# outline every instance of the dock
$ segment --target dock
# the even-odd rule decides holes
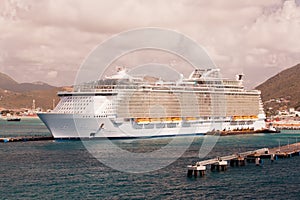
[[[240,166],[245,166],[247,161],[249,163],[254,163],[258,166],[262,164],[263,160],[261,159],[268,159],[272,162],[280,158],[289,158],[295,156],[300,156],[300,141],[299,143],[289,144],[290,145],[281,146],[274,148],[263,148],[250,151],[223,156],[197,162],[195,164],[187,166],[188,171],[186,176],[191,177],[204,176],[207,169],[209,169],[212,171],[226,171],[229,166],[231,167]]]
[[[16,137],[10,137],[0,138],[0,142],[6,143],[9,142],[18,142],[35,141],[41,141],[50,140],[54,140],[53,136],[20,136]]]
[[[254,131],[253,129],[249,129],[235,130],[218,131],[212,131],[205,134],[207,135],[217,135],[221,136],[238,135],[252,134],[263,133],[278,133],[282,132],[278,129],[274,129],[267,128],[263,129]]]

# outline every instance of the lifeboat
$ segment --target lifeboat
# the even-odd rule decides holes
[[[172,120],[172,118],[170,117],[165,117],[167,118],[162,118],[162,121],[171,122]]]
[[[240,118],[240,116],[233,116],[233,120],[239,120]]]
[[[161,118],[150,118],[150,121],[153,122],[160,122],[161,120]]]
[[[150,119],[148,118],[137,118],[136,121],[138,123],[149,123],[150,121]]]
[[[197,118],[195,117],[186,117],[187,122],[188,121],[197,120]]]
[[[179,117],[172,117],[172,119],[171,117],[172,121],[181,121],[181,118]]]

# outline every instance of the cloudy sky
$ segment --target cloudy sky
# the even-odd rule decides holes
[[[246,76],[245,85],[250,88],[255,86],[284,69],[292,66],[300,62],[300,0],[176,0],[150,0],[109,0],[84,0],[0,0],[0,71],[9,75],[19,82],[26,82],[43,81],[55,85],[73,85],[77,71],[84,59],[99,43],[120,32],[135,28],[146,27],[158,27],[172,29],[191,37],[205,48],[210,56],[222,71],[224,77],[233,77],[237,73],[243,72]]]

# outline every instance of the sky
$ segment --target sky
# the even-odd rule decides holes
[[[73,84],[78,70],[83,61],[96,46],[116,34],[132,29],[146,27],[154,27],[165,28],[177,31],[193,39],[199,44],[204,47],[209,55],[221,70],[223,77],[233,78],[237,73],[245,73],[245,87],[253,88],[272,76],[285,69],[300,63],[300,0],[176,0],[121,0],[84,0],[0,0],[0,71],[7,74],[19,82],[30,82],[41,81],[58,86]]]

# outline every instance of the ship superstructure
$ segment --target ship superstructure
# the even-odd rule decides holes
[[[181,74],[177,81],[164,81],[157,77],[144,76],[142,77],[129,75],[124,68],[115,75],[99,80],[82,84],[75,86],[73,92],[58,92],[61,100],[53,111],[49,113],[43,113],[37,114],[46,125],[55,138],[90,138],[107,137],[111,138],[165,136],[175,135],[198,134],[202,134],[213,131],[258,130],[265,128],[265,117],[260,96],[260,91],[256,90],[245,90],[242,81],[242,75],[238,75],[235,80],[219,78],[219,69],[195,69],[188,78],[184,78]]]

